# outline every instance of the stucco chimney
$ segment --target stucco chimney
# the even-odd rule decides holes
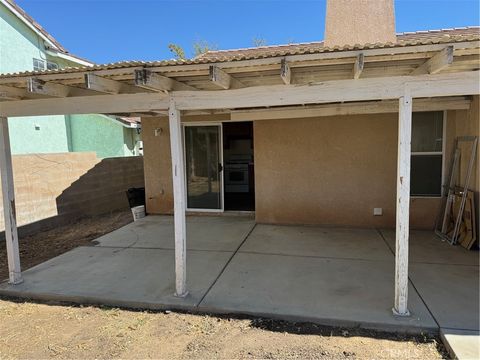
[[[325,33],[325,46],[331,47],[335,46],[352,45],[358,44],[396,42],[394,10],[393,0],[327,0],[326,22]]]

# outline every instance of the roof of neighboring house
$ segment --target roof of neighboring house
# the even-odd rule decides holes
[[[64,47],[50,34],[37,22],[28,14],[17,4],[12,0],[0,0],[9,10],[13,10],[12,12],[29,25],[30,25],[35,32],[45,39],[59,52],[74,58],[73,61],[76,59],[87,63],[94,64],[90,61],[85,59],[78,56],[72,54]]]
[[[254,57],[260,57],[280,55],[290,55],[304,53],[327,51],[333,49],[324,46],[323,41],[316,42],[300,43],[245,48],[209,51],[196,57],[198,59],[235,58],[239,56]],[[391,43],[381,44],[382,43],[360,45],[358,44],[354,45],[355,48],[385,47],[394,45],[410,45],[440,42],[451,42],[468,39],[471,37],[478,37],[480,34],[480,26],[471,26],[458,28],[422,31],[398,33],[396,44]],[[333,47],[334,50],[350,49],[352,46],[346,45],[341,47]]]
[[[124,123],[129,124],[133,126],[138,125],[136,126],[141,125],[141,117],[125,117],[121,116],[123,117],[116,117],[117,119],[118,120]]]

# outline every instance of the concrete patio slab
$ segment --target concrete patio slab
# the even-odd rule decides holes
[[[420,295],[424,300],[441,328],[447,328],[479,331],[479,270],[477,266],[457,265],[417,264],[410,265],[410,278]]]
[[[80,247],[32,268],[24,272],[24,283],[14,286],[4,283],[0,285],[0,294],[31,298],[42,300],[56,300],[145,308],[167,308],[172,307],[189,309],[196,306],[220,273],[232,254],[227,252],[199,251],[190,251],[187,255],[187,286],[190,295],[183,299],[174,296],[174,250],[126,248]]]
[[[437,329],[437,325],[413,288],[409,288],[409,307],[412,317],[394,317],[392,311],[394,288],[394,262],[334,259],[245,253],[238,252],[224,272],[199,306],[199,308],[208,311],[243,313],[303,320],[313,320],[326,324],[367,327],[388,330],[416,331]]]
[[[227,216],[220,217],[216,216],[187,216],[187,250],[235,251],[255,225],[254,219],[250,216],[229,217]],[[174,228],[172,216],[148,216],[97,239],[100,246],[140,248],[174,249]]]
[[[15,286],[0,283],[0,294],[28,298],[140,308],[201,310],[223,313],[239,313],[318,322],[322,324],[341,326],[360,326],[385,330],[417,332],[428,330],[436,331],[439,327],[478,331],[478,253],[465,251],[441,242],[430,232],[411,232],[409,307],[412,317],[393,317],[394,281],[393,232],[362,229],[302,226],[255,225],[252,217],[192,216],[187,217],[187,287],[191,294],[185,299],[174,298],[174,263],[173,218],[169,216],[149,216],[99,238],[97,246],[78,248],[23,272],[25,283]]]
[[[395,261],[392,253],[377,230],[371,229],[332,228],[313,226],[286,226],[258,224],[241,248],[241,252],[303,256],[307,256],[331,258],[360,259]]]
[[[452,264],[467,265],[479,265],[479,256],[478,251],[472,250],[470,251],[460,246],[453,246],[437,237],[433,231],[412,230],[410,233],[409,246],[410,250],[409,259],[410,263]],[[380,230],[393,252],[395,248],[395,230]]]
[[[440,328],[440,335],[442,340],[450,354],[452,358],[463,360],[467,360],[480,359],[480,333],[477,331],[457,330],[451,329],[446,329]]]

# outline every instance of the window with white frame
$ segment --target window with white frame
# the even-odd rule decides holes
[[[417,112],[412,114],[412,131],[411,154],[411,188],[410,192],[411,196],[428,197],[436,197],[441,196],[442,190],[443,156],[444,113],[441,111],[437,112]]]
[[[33,58],[33,70],[36,71],[44,71],[45,69],[45,61],[40,59]]]

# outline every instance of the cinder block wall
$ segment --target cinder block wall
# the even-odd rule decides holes
[[[86,152],[74,153],[14,155],[12,160],[13,166],[16,201],[17,219],[20,233],[24,235],[41,229],[66,223],[80,217],[100,214],[116,210],[129,208],[125,192],[129,187],[144,187],[143,157],[125,157],[98,159],[94,153]],[[0,203],[1,212],[0,221],[0,230],[4,230],[3,208]]]

